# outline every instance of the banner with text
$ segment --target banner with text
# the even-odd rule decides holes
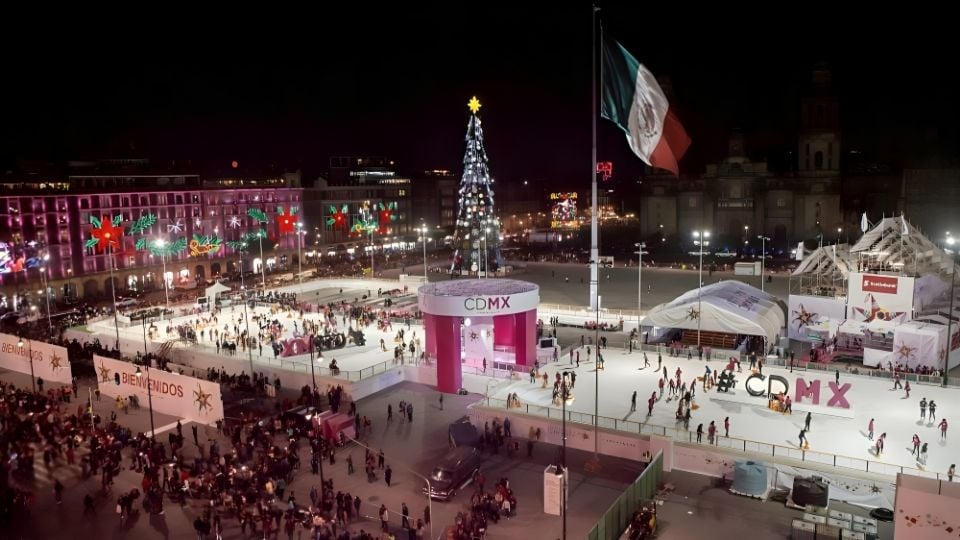
[[[131,363],[101,356],[94,354],[94,364],[101,393],[112,398],[137,395],[142,408],[149,404],[148,383],[152,397],[152,407],[157,412],[209,425],[224,417],[223,406],[219,383],[154,369],[141,368],[141,375],[136,375],[137,366]]]
[[[49,382],[63,383],[68,384],[72,383],[72,373],[67,350],[63,347],[39,341],[19,338],[9,334],[0,334],[0,367],[21,373],[31,375],[31,364],[30,360],[32,356],[32,368],[34,377]]]
[[[853,320],[870,322],[877,319],[896,322],[904,322],[912,319],[914,303],[914,278],[891,275],[882,275],[863,273],[849,273],[848,318]]]

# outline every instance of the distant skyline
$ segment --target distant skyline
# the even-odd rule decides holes
[[[301,168],[309,178],[325,172],[330,155],[376,155],[391,158],[402,172],[444,167],[460,174],[469,97],[479,96],[493,175],[500,181],[545,180],[568,188],[586,185],[590,171],[590,5],[437,4],[322,9],[313,26],[242,23],[209,25],[181,21],[177,33],[160,26],[115,31],[81,26],[67,29],[60,48],[19,48],[11,55],[0,124],[0,164],[8,170],[20,159],[54,160],[132,157],[189,159],[201,163],[273,164]],[[645,12],[647,6],[610,4],[601,11],[604,29],[657,75],[672,80],[673,104],[694,142],[681,164],[682,175],[700,175],[705,164],[724,158],[730,131],[743,131],[749,157],[769,160],[774,170],[790,169],[787,151],[794,151],[800,103],[816,61],[828,63],[840,101],[844,159],[854,149],[865,159],[893,166],[956,166],[960,144],[957,76],[949,61],[931,52],[953,50],[949,42],[936,43],[936,32],[894,35],[865,24],[749,23],[732,18],[701,30]],[[616,180],[637,179],[644,169],[613,125],[599,120],[599,157],[614,162]]]

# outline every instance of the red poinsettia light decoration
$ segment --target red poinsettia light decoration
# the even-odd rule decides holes
[[[109,216],[105,216],[101,219],[91,216],[91,238],[86,242],[86,247],[94,247],[101,252],[105,252],[110,247],[114,252],[121,247],[124,230],[120,225],[122,221],[122,216],[118,215],[111,219]]]
[[[390,202],[384,203],[382,202],[378,204],[379,212],[379,223],[378,234],[385,235],[390,233],[390,224],[397,219],[395,213],[397,206],[397,202]]]
[[[293,233],[295,229],[296,221],[295,213],[297,208],[291,207],[288,210],[283,207],[278,207],[276,220],[280,234]]]

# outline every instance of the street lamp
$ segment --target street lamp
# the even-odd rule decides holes
[[[757,238],[761,240],[761,270],[760,274],[761,284],[761,291],[764,292],[764,279],[765,257],[765,242],[771,240],[770,238],[762,235],[758,235]]]
[[[699,264],[698,270],[699,280],[698,287],[697,334],[697,344],[699,349],[701,342],[702,301],[701,293],[703,284],[702,275],[702,268],[704,249],[709,243],[710,231],[693,231],[694,244],[698,246]]]
[[[154,418],[152,404],[152,398],[151,379],[149,373],[150,368],[146,366],[147,376],[148,404],[150,417],[151,433],[151,440],[154,440],[155,436]],[[142,376],[141,367],[138,365],[136,369],[136,375],[138,379]]]
[[[154,245],[159,251],[162,264],[162,278],[164,285],[166,309],[169,309],[169,299],[168,284],[166,272],[164,252],[164,248],[166,245],[166,240],[162,238],[154,240]]]
[[[46,302],[46,309],[49,329],[52,338],[53,332],[50,309],[49,288],[47,278],[47,268],[41,265],[40,270],[44,290],[44,294]],[[49,260],[49,255],[45,254],[43,258],[45,262]]]
[[[574,371],[574,370],[567,369],[562,371],[561,381],[562,419],[562,435],[561,472],[561,490],[562,534],[562,538],[566,540],[567,524],[567,475],[566,452],[566,421],[567,417],[566,410],[566,405],[569,398],[569,391],[566,385],[563,381],[563,376]]]
[[[955,289],[955,283],[956,265],[954,257],[954,252],[951,248],[947,250],[951,263],[951,277],[950,300],[948,315],[948,321],[947,344],[946,349],[948,351],[944,360],[942,384],[945,388],[948,384],[949,356],[952,350],[952,336],[953,316]],[[956,240],[948,232],[946,242],[948,245],[953,246]]]
[[[250,342],[249,321],[249,317],[247,311],[247,305],[248,301],[245,292],[244,286],[241,286],[241,294],[243,303],[245,324],[246,328],[246,342],[244,345],[247,347],[251,372],[251,379],[253,378],[254,372],[254,365],[252,355],[252,346]],[[259,341],[259,334],[258,339]]]
[[[113,310],[115,327],[116,339],[115,347],[119,352],[119,342],[120,338],[119,333],[119,328],[117,304],[115,290],[114,266],[115,260],[112,246],[108,243],[107,247],[108,253],[108,260],[110,272],[111,292],[113,304]]]
[[[648,252],[642,251],[646,246],[644,242],[643,242],[633,244],[639,249],[634,253],[638,254],[638,323],[637,334],[639,339],[641,330],[640,331],[642,304],[642,255]]]
[[[300,291],[302,294],[302,243],[304,231],[303,230],[303,222],[297,222],[298,250],[298,269],[299,285]]]
[[[428,269],[426,248],[427,240],[426,234],[429,229],[424,223],[418,230],[421,234],[421,239],[423,246],[423,255],[424,277],[424,282],[428,282]]]
[[[32,348],[32,340],[28,340],[29,350],[29,359],[32,388],[34,393],[36,393],[36,379],[34,373],[33,361]],[[22,336],[18,342],[18,347],[20,351],[20,355],[22,356],[22,351],[24,343]]]

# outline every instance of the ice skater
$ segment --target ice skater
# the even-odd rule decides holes
[[[929,422],[932,424],[936,419],[935,412],[936,414],[936,406],[935,401],[931,399],[928,405],[929,415]]]
[[[902,389],[902,385],[900,379],[899,373],[895,373],[894,376],[894,384],[892,389],[894,390],[898,389]]]
[[[708,427],[708,440],[709,444],[716,444],[716,426],[714,421],[711,421]]]
[[[697,444],[702,443],[703,429],[703,425],[702,423],[697,426],[696,433]],[[802,433],[801,436],[802,438]]]
[[[948,481],[951,482],[953,481],[953,478],[955,474],[955,464],[951,464],[947,471]]]
[[[654,392],[648,400],[648,413],[647,415],[648,417],[652,415],[652,410],[656,401],[656,392]]]
[[[808,440],[806,436],[806,431],[805,429],[801,429],[801,430],[798,437],[799,441],[798,445],[801,449],[805,448],[805,442],[808,446]]]
[[[922,445],[919,461],[925,465],[927,461],[928,443],[924,442]]]
[[[650,367],[650,364],[646,353],[644,351],[643,356],[644,364],[644,368]]]
[[[905,394],[904,400],[905,399],[909,399],[910,395],[910,390],[911,390],[909,381],[906,381],[904,388]]]
[[[925,420],[926,416],[927,402],[925,397],[921,399],[920,404],[920,417],[922,421]]]
[[[637,393],[636,389],[632,394],[631,401],[631,412],[636,410]]]
[[[921,442],[919,436],[915,433],[912,438],[913,450],[911,455],[916,454],[919,459]]]
[[[884,440],[886,436],[886,433],[882,433],[877,439],[875,445],[875,454],[878,456],[882,455],[884,447]]]
[[[941,437],[942,439],[946,439],[948,424],[946,418],[942,419],[938,426],[941,432]]]
[[[810,426],[812,418],[812,413],[808,412],[805,418],[804,426],[804,430],[806,431],[810,431]]]
[[[729,438],[729,432],[730,424],[729,417],[725,417],[724,421],[725,437]]]
[[[868,439],[872,441],[873,440],[874,430],[875,425],[874,424],[874,420],[875,419],[871,418],[868,424]]]

